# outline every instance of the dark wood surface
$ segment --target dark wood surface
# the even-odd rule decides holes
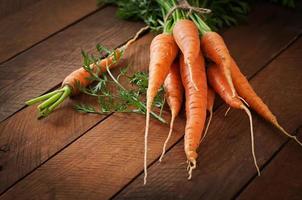
[[[16,12],[29,6],[36,2],[41,1],[39,0],[0,0],[0,18],[1,18],[10,14],[16,13]]]
[[[178,143],[167,155],[163,164],[159,165],[154,165],[149,168],[149,177],[147,187],[142,185],[143,179],[142,175],[140,176],[117,196],[117,199],[133,199],[143,197],[146,199],[159,199],[162,197],[173,199],[232,199],[250,179],[256,176],[256,171],[252,161],[249,128],[247,117],[241,111],[233,110],[225,117],[226,106],[221,106],[215,111],[211,128],[205,141],[200,147],[199,152],[198,168],[193,172],[193,180],[188,182],[186,178],[187,175],[185,169],[186,165],[183,150],[183,142]],[[289,132],[294,132],[302,123],[301,115],[302,107],[298,102],[302,102],[302,95],[298,91],[302,91],[302,87],[300,83],[302,77],[301,68],[301,59],[297,59],[300,55],[302,46],[302,41],[301,39],[283,53],[254,77],[251,82],[257,92],[279,117],[280,121]],[[285,143],[287,138],[281,136],[280,132],[254,114],[254,126],[256,146],[256,152],[258,163],[262,166],[269,161],[276,151]],[[290,94],[291,98],[287,98]]]
[[[274,158],[269,165],[265,167],[263,171],[262,176],[255,180],[250,184],[248,186],[238,198],[243,200],[248,199],[283,199],[300,200],[302,196],[302,175],[301,171],[302,167],[302,160],[301,147],[296,144],[292,141],[287,143]],[[301,128],[298,134],[301,139]]]
[[[120,20],[115,17],[115,13],[116,9],[112,7],[106,7],[101,11],[89,16],[78,23],[35,46],[17,57],[3,64],[0,68],[0,121],[6,118],[23,107],[25,101],[36,96],[40,95],[61,82],[65,76],[82,65],[81,49],[93,53],[96,43],[100,43],[110,48],[114,48],[128,40],[132,36],[142,27],[142,23],[128,22]]]
[[[1,45],[0,50],[0,63],[1,63],[34,45],[40,41],[43,40],[67,26],[75,22],[93,11],[97,8],[95,0],[52,0],[54,1],[43,0],[33,4],[34,0],[27,0],[21,3],[16,0],[12,0],[8,1],[6,0],[7,6],[14,6],[10,4],[16,4],[15,7],[28,5],[26,8],[8,16],[4,17],[0,20],[0,41]],[[0,6],[5,6],[5,3],[0,2]]]
[[[169,150],[162,164],[156,162],[161,152],[162,145],[169,127],[152,119],[151,133],[149,139],[149,176],[147,186],[142,185],[144,117],[139,115],[111,114],[104,116],[78,114],[72,108],[73,103],[85,101],[96,103],[95,99],[90,99],[83,95],[67,101],[60,108],[47,118],[39,121],[35,119],[35,106],[22,108],[24,101],[58,86],[67,74],[81,65],[80,48],[93,52],[96,43],[101,43],[113,48],[125,43],[144,24],[119,20],[115,16],[116,9],[109,6],[96,11],[94,5],[90,4],[76,12],[60,24],[51,27],[21,48],[15,48],[14,58],[0,65],[0,119],[5,121],[0,122],[0,199],[106,199],[110,198],[123,199],[139,198],[144,199],[229,199],[239,197],[239,199],[254,199],[260,196],[265,199],[282,197],[292,199],[301,197],[301,177],[296,175],[299,171],[300,148],[263,120],[253,114],[256,142],[256,152],[259,163],[264,169],[261,177],[256,177],[256,173],[251,157],[249,128],[247,117],[240,111],[231,110],[228,116],[224,117],[226,106],[217,103],[212,125],[208,137],[199,150],[200,157],[198,167],[194,172],[192,181],[186,181],[186,166],[182,140],[185,120],[183,115],[177,119],[174,133],[169,146]],[[299,12],[267,4],[262,4],[254,7],[246,23],[223,32],[223,36],[232,53],[258,93],[279,117],[281,124],[292,133],[302,126],[301,112],[302,90],[301,64],[302,39],[299,39],[302,31],[302,16]],[[131,64],[130,72],[141,70],[147,71],[149,46],[154,34],[147,34],[132,45],[125,55],[125,61]],[[18,12],[14,16],[24,16],[26,12],[31,12],[32,6]],[[48,21],[41,20],[36,27],[50,26]],[[43,9],[46,4],[34,4],[37,10]],[[82,5],[83,1],[74,2],[75,8]],[[283,196],[272,193],[276,188]],[[283,173],[278,177],[273,177],[276,172]],[[165,117],[169,118],[169,113],[165,111]],[[69,1],[63,0],[61,5]],[[59,14],[64,9],[58,9]],[[288,172],[295,165],[292,172]]]

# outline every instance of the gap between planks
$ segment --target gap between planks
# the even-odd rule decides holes
[[[267,160],[268,161],[264,163],[263,166],[260,167],[261,172],[266,169],[270,166],[272,161],[273,161],[277,158],[278,158],[279,153],[287,146],[290,145],[291,142],[293,142],[289,137],[273,154],[271,158]],[[249,185],[253,183],[258,176],[256,172],[244,186],[231,198],[235,200],[236,199],[243,193],[245,192],[245,191],[249,186]],[[302,127],[302,125],[301,124],[294,132],[293,130],[293,135],[297,135],[301,129]],[[295,143],[294,145],[296,145]]]
[[[252,75],[248,78],[249,82],[251,80],[265,68],[274,60],[281,54],[285,51],[297,41],[301,36],[301,34],[298,35],[290,40],[288,44],[287,44],[277,52],[260,68]],[[122,188],[115,194],[109,199],[113,199],[116,197],[126,188],[130,185],[140,176],[144,173],[143,168],[140,173],[139,173],[130,181]],[[273,155],[272,158],[267,161],[260,169],[262,171],[265,167],[265,166],[269,164],[269,163],[281,150],[290,140],[289,138]],[[238,195],[236,194],[234,198],[236,198],[257,176],[256,172],[255,174],[248,182],[238,193]],[[172,149],[179,143],[183,141],[183,138],[179,138],[171,147],[167,148],[166,153],[167,154]],[[219,102],[219,104],[214,106],[213,111],[213,116],[219,108],[223,106],[223,102]],[[159,157],[158,158],[148,165],[148,169],[154,164],[155,164]],[[298,130],[299,130],[300,126],[295,132]]]
[[[69,145],[73,143],[79,139],[103,121],[104,121],[112,115],[114,113],[111,113],[107,115],[95,124],[93,125],[88,129],[81,134],[73,140],[68,143],[59,150],[49,157],[44,161],[38,165],[26,174],[23,176],[18,180],[2,192],[0,194],[0,198],[6,192],[12,188],[17,184],[24,179],[33,172],[37,169],[43,165],[51,159],[67,148]]]
[[[272,62],[272,65],[274,65],[279,69],[279,72],[281,72],[280,69],[282,70],[281,66],[287,66],[286,65],[284,62],[285,62],[293,50],[295,53],[295,57],[291,58],[290,56],[291,60],[298,56],[297,52],[298,52],[295,47],[299,47],[298,48],[298,49],[302,49],[300,48],[301,41],[296,42],[296,46],[294,42],[293,46],[289,46],[292,47],[279,56],[278,60],[274,61],[274,64]],[[149,199],[151,194],[149,189],[149,191],[147,191],[141,188],[136,194],[135,190],[136,191],[135,189],[138,189],[139,186],[138,185],[141,180],[141,176],[140,179],[136,180],[136,181],[133,187],[128,190],[130,192],[128,193],[127,193],[127,189],[124,194],[126,196],[119,196],[119,198],[124,197],[131,198],[129,197],[138,197],[134,195],[143,195],[143,191],[148,192],[146,195],[150,194],[148,195]],[[164,168],[155,168],[153,171],[155,174],[153,178],[153,182],[155,179],[156,178],[160,178],[160,180],[159,184],[161,184],[162,181],[165,180],[162,176],[160,177],[157,176],[155,172],[158,172],[158,170],[164,170],[162,169]],[[172,183],[166,183],[169,184],[165,186],[168,190],[166,191],[172,192],[178,187],[176,186],[174,187],[170,185]],[[270,69],[266,68],[264,69],[269,69],[267,70],[265,70],[265,74],[261,73],[260,80],[258,82],[258,87],[262,77],[263,80],[263,75],[268,73],[268,70],[273,70],[272,69],[273,66],[271,66],[270,65]],[[271,156],[273,154],[274,156],[274,151],[276,150],[271,150],[273,151],[272,154],[269,154],[266,152],[268,158],[267,158],[264,160],[269,162],[271,160]],[[283,60],[282,64],[278,66],[278,61],[283,59]],[[287,143],[287,139],[283,142],[279,144],[282,146],[282,143]],[[296,119],[294,123],[297,123],[299,118],[294,118]],[[274,132],[279,134],[277,130],[274,129]],[[167,166],[165,169],[170,169],[170,166]],[[296,128],[293,130],[296,130],[297,126],[296,126],[292,128]],[[297,63],[293,63],[298,65],[299,63],[298,61]],[[201,193],[196,193],[196,195],[200,194],[201,196]],[[299,127],[302,125],[298,124],[298,128]],[[254,172],[254,170],[251,175],[253,176]],[[151,183],[151,188],[153,187],[154,188],[154,183],[152,187]],[[296,68],[292,68],[294,69],[298,69],[297,66]],[[172,156],[173,158],[173,154],[169,156],[171,157]],[[277,146],[277,152],[279,148]],[[128,197],[127,194],[131,194]],[[175,155],[175,150],[174,152],[174,157]],[[177,178],[176,178],[173,180],[177,180]],[[133,191],[133,195],[131,196],[131,195]],[[115,195],[114,197],[115,197],[119,195]],[[295,79],[296,81],[298,80],[296,79]],[[221,108],[220,111],[222,111]],[[293,72],[292,70],[291,73]],[[240,188],[239,186],[238,189]],[[283,68],[284,71],[284,67]],[[258,121],[257,119],[256,121]],[[274,135],[273,137],[275,137]],[[198,178],[197,176],[196,178]],[[175,184],[177,184],[176,182]],[[158,195],[160,195],[159,193]],[[277,73],[278,75],[278,72]],[[265,162],[264,163],[265,165]],[[170,189],[172,190],[169,190]],[[236,191],[235,192],[236,194]],[[216,197],[217,199],[217,196]]]
[[[35,46],[73,25],[93,14],[104,7],[104,5],[97,7],[95,2],[91,1],[85,2],[86,6],[83,10],[82,9],[80,14],[73,14],[72,17],[74,19],[68,19],[63,22],[58,22],[62,24],[51,23],[56,25],[48,25],[53,26],[53,30],[49,30],[44,32],[39,32],[34,34],[29,39],[33,41],[29,42],[22,42],[15,45],[14,50],[11,50],[12,44],[7,44],[9,49],[9,54],[3,56],[3,59],[0,59],[0,65],[2,65]],[[33,29],[45,29],[45,24],[35,24],[38,17],[45,17],[42,11],[47,7],[48,11],[54,11],[58,12],[58,10],[50,10],[56,6],[51,6],[51,4],[62,4],[63,8],[67,4],[69,0],[65,0],[56,2],[52,2],[49,6],[47,0],[42,0],[35,3],[29,6],[24,8],[17,12],[0,19],[0,23],[7,25],[11,30],[12,22],[18,24],[16,25],[21,25],[21,23],[24,23],[29,26]],[[22,27],[15,27],[16,31],[20,28],[15,37],[19,38],[18,37],[19,32],[22,32],[22,34],[27,36],[32,34],[29,30]],[[51,20],[63,20],[64,18],[61,9],[59,15],[62,18],[55,18]],[[78,1],[70,2],[68,3],[72,4],[76,6],[71,8],[75,9],[77,8]],[[28,22],[24,20],[30,16],[25,16],[30,14],[31,23],[27,24]],[[8,47],[2,46],[3,49]],[[95,6],[89,5],[93,3]],[[3,34],[4,39],[7,38]],[[46,15],[47,19],[50,17]],[[32,13],[37,13],[37,17],[35,14]],[[47,20],[46,23],[50,23]],[[27,37],[22,39],[28,39]]]

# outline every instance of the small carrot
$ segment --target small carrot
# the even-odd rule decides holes
[[[88,78],[91,76],[90,73],[83,68],[79,68],[70,74],[63,80],[62,87],[66,86],[67,85],[71,87],[72,89],[72,95],[76,95],[79,93],[78,82],[81,86],[85,87],[91,84],[91,80]],[[111,55],[103,59],[95,64],[94,63],[90,65],[91,70],[100,74],[104,73],[107,69],[107,65],[111,69],[117,66],[114,64],[119,60],[122,54],[122,52],[120,49],[116,49]]]
[[[295,140],[298,144],[302,146],[302,143],[298,140],[296,136],[291,135],[286,131],[284,129],[278,122],[276,117],[271,111],[268,107],[256,93],[246,78],[241,72],[238,66],[234,60],[235,59],[232,59],[231,66],[231,71],[232,77],[236,90],[241,97],[245,99],[252,109],[256,111],[258,114],[271,123],[277,128],[284,134],[290,138]]]
[[[199,55],[200,51],[200,41],[199,36],[198,29],[195,24],[191,20],[183,19],[177,21],[173,29],[173,35],[176,42],[184,56],[185,62],[188,66],[189,70],[189,76],[194,87],[196,89],[198,88],[196,84],[195,84],[197,80],[194,80],[192,70],[193,72],[193,64]]]
[[[178,48],[176,44],[172,35],[167,33],[163,33],[156,36],[152,41],[150,47],[150,52],[149,75],[149,79],[147,93],[146,125],[145,132],[145,142],[144,165],[144,184],[146,184],[147,176],[147,143],[149,128],[150,114],[153,101],[157,93],[161,86],[164,82],[169,72],[171,66],[178,53]]]
[[[208,58],[217,65],[221,69],[225,76],[229,86],[230,86],[232,94],[232,96],[235,96],[235,88],[232,80],[230,68],[231,62],[231,57],[229,53],[228,49],[223,39],[218,33],[210,31],[211,32],[206,32],[202,35],[201,40],[201,48],[205,56]]]
[[[254,161],[255,166],[259,175],[260,175],[260,171],[257,162],[255,152],[254,142],[254,138],[252,118],[251,114],[249,110],[240,99],[236,93],[235,96],[233,96],[231,88],[228,83],[221,69],[215,64],[210,64],[208,68],[207,69],[207,75],[209,83],[215,91],[230,107],[237,109],[241,109],[245,111],[249,118],[250,124],[251,139],[252,145],[252,153]]]
[[[213,109],[215,97],[215,93],[213,89],[208,85],[207,98],[207,110],[209,113],[209,117],[206,127],[204,134],[201,140],[201,142],[203,141],[206,136],[212,119],[213,113]]]
[[[64,79],[63,83],[61,88],[51,92],[35,98],[29,100],[25,102],[28,105],[32,105],[39,102],[44,101],[38,106],[39,114],[38,118],[46,117],[48,115],[57,107],[67,98],[72,95],[77,95],[79,92],[77,85],[78,82],[83,87],[88,86],[91,82],[90,78],[91,74],[81,67],[70,74]],[[140,34],[149,29],[149,26],[145,26],[139,30],[133,38],[129,40],[126,44],[121,47],[116,49],[113,53],[108,56],[100,61],[96,63],[89,65],[93,72],[97,72],[100,74],[104,72],[109,68],[114,68],[125,50],[135,41],[136,41]]]
[[[38,118],[46,117],[50,113],[60,104],[68,97],[72,95],[77,95],[79,92],[78,83],[84,87],[88,86],[92,81],[88,78],[92,75],[83,68],[79,68],[67,76],[64,80],[60,89],[30,100],[25,103],[28,105],[32,105],[38,102],[45,101],[38,106],[39,114]],[[91,64],[90,67],[94,72],[98,72],[100,74],[106,71],[107,67],[111,68],[115,67],[122,54],[122,50],[120,48],[115,50],[112,54],[105,58],[95,64]]]
[[[185,89],[186,105],[186,114],[187,120],[186,120],[184,148],[188,162],[189,175],[188,179],[191,179],[192,175],[192,170],[196,168],[196,160],[198,156],[196,151],[199,146],[202,135],[202,132],[205,124],[207,104],[207,84],[204,59],[201,53],[192,64],[192,74],[196,84],[198,91],[194,88],[192,80],[190,77],[190,71],[189,67],[185,62],[183,54],[180,57],[180,65],[182,82]]]
[[[180,111],[183,100],[184,89],[181,80],[179,65],[178,60],[174,61],[170,69],[170,71],[164,82],[164,89],[168,105],[169,105],[171,112],[171,119],[169,132],[167,137],[164,143],[162,153],[159,159],[160,163],[165,153],[167,144],[171,136],[173,129],[174,121],[179,112]]]

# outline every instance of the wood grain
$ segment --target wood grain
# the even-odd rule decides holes
[[[98,126],[94,128],[82,138],[71,145],[44,165],[36,170],[24,181],[19,182],[14,188],[3,195],[0,199],[15,199],[22,196],[22,199],[107,199],[111,196],[113,191],[118,191],[140,171],[143,161],[143,157],[144,125],[144,117],[136,114],[115,114]],[[151,125],[149,141],[149,163],[158,158],[164,140],[168,132],[168,126],[152,120]],[[181,136],[184,125],[183,121],[177,120],[174,133],[169,146],[175,142]]]
[[[8,149],[4,153],[0,152],[0,194],[25,175],[29,173],[56,153],[101,121],[105,117],[101,116],[79,114],[72,109],[73,104],[81,102],[92,103],[92,105],[97,105],[97,100],[88,98],[84,95],[79,97],[68,100],[56,111],[43,120],[36,120],[36,106],[27,107],[10,118],[1,123],[0,124],[0,149]],[[126,54],[123,63],[131,59],[131,67],[129,71],[130,74],[139,70],[140,69],[147,69],[146,59],[137,59],[140,58],[147,58],[142,54],[149,53],[149,45],[153,37],[152,33],[148,35],[139,40],[133,45],[130,46]],[[112,72],[118,71],[120,69],[117,69]]]
[[[82,65],[82,58],[80,53],[82,49],[91,53],[94,52],[96,43],[100,43],[110,48],[114,48],[120,45],[134,35],[138,29],[142,27],[142,23],[129,22],[117,19],[115,16],[116,9],[112,7],[107,7],[88,17],[76,24],[48,39],[6,63],[0,67],[0,121],[6,118],[24,106],[25,101],[36,96],[40,95],[61,82],[65,76]]]
[[[25,8],[41,0],[0,0],[0,19],[7,15],[15,13],[20,10]]]
[[[50,199],[55,197],[64,199],[71,198],[79,199],[87,196],[90,199],[97,199],[110,197],[129,182],[133,178],[141,172],[143,163],[142,160],[142,152],[131,157],[138,149],[142,150],[141,142],[133,143],[132,142],[137,136],[142,141],[142,134],[144,125],[144,121],[143,117],[135,116],[123,116],[123,118],[117,118],[113,114],[114,122],[110,118],[98,125],[70,146],[40,167],[24,179],[19,182],[2,197],[5,199],[13,199],[14,197],[21,196],[27,199],[33,196],[38,199]],[[182,144],[178,144],[177,148],[173,148],[173,156],[167,157],[159,167],[165,171],[161,172],[152,170],[157,164],[151,167],[149,181],[145,191],[147,195],[157,191],[166,197],[165,189],[174,185],[171,179],[175,174],[181,176],[179,181],[183,181],[180,190],[193,187],[191,183],[186,181],[185,161]],[[241,67],[251,66],[249,71],[247,69],[249,78],[253,75],[250,71],[257,71],[287,44],[293,39],[289,37],[287,42],[283,41],[283,45],[272,45],[269,41],[269,37],[274,41],[277,39],[271,37],[271,32],[267,31],[273,26],[278,26],[278,23],[267,23],[265,19],[270,17],[262,12],[263,21],[267,26],[263,25],[262,28],[263,33],[270,34],[265,36],[262,34],[249,34],[248,26],[234,28],[245,32],[245,35],[231,29],[233,35],[241,35],[247,40],[253,40],[257,41],[261,38],[267,38],[266,43],[273,48],[269,48],[260,43],[252,43],[247,47],[245,43],[234,45],[233,48],[239,48],[242,52],[236,51],[240,63],[241,54],[247,54],[251,49],[255,51],[260,48],[267,48],[266,57],[249,54],[251,61],[259,64],[254,66],[247,64]],[[225,145],[235,145],[230,150],[235,151],[246,146],[245,154],[245,159],[250,159],[249,138],[247,120],[239,126],[240,122],[246,117],[239,111],[233,120],[235,111],[226,119],[232,119],[233,125],[229,126],[230,120],[226,123],[224,118],[221,117],[224,110],[220,109],[215,119],[217,127],[213,129],[220,133],[224,132],[226,128],[240,127],[236,132],[222,138],[216,138],[216,142],[211,149],[220,149],[219,153],[228,149],[229,147],[220,148],[218,143],[225,142]],[[153,35],[148,34],[133,45],[127,56],[130,61],[134,61],[134,65],[133,70],[144,70],[147,68],[149,45]],[[163,136],[149,140],[151,161],[158,157],[161,149],[161,143],[166,132],[162,130]],[[261,152],[258,146],[259,131],[264,134],[269,134],[272,130],[271,126],[256,118],[255,124],[257,135],[257,150]],[[209,153],[205,162],[215,167],[219,168],[228,161],[226,157],[216,163],[209,162],[213,153]],[[181,130],[174,135],[173,143],[182,137]],[[248,139],[241,143],[237,144],[238,131],[242,131],[240,142],[243,138]],[[247,169],[254,173],[253,163],[249,160]],[[99,151],[106,152],[110,158],[110,162],[108,164],[108,158],[101,156]],[[261,92],[261,83],[256,82],[258,85],[257,90],[261,95],[265,94],[265,90]],[[73,160],[77,160],[79,164],[79,168],[73,169],[70,165],[75,165]],[[105,138],[100,134],[95,133],[105,130],[108,131]],[[116,135],[119,145],[116,146],[111,137]],[[278,142],[281,137],[278,133],[273,135]],[[138,186],[142,186],[142,179],[135,181]],[[128,130],[135,132],[132,134],[119,133]],[[156,173],[161,174],[162,181],[157,182],[158,177]],[[153,124],[154,130],[160,130],[159,125]],[[135,197],[145,197],[145,193],[137,194]],[[112,152],[108,151],[112,149],[111,142],[117,150]],[[114,170],[104,169],[101,165],[115,169]],[[228,38],[234,38],[227,30]],[[288,117],[284,112],[276,114]],[[81,160],[82,157],[87,158],[83,164]],[[114,133],[111,133],[109,128],[114,128]],[[128,125],[133,123],[135,122],[134,128]],[[214,183],[209,177],[208,179],[209,183]],[[227,38],[227,43],[234,43]],[[276,108],[276,102],[274,102],[273,107]],[[257,22],[250,21],[251,25]],[[291,130],[291,126],[285,126]],[[130,156],[129,160],[123,160]],[[196,186],[194,190],[200,190]],[[79,169],[85,170],[81,173]],[[174,194],[179,193],[173,190]],[[157,131],[152,131],[155,135]],[[81,157],[77,159],[79,153]],[[122,173],[126,178],[119,174]],[[210,137],[206,140],[212,140]],[[126,117],[126,121],[122,120]],[[167,165],[170,161],[171,165]],[[153,185],[151,188],[149,183]],[[13,120],[13,117],[8,120]]]
[[[44,0],[28,6],[20,11],[5,17],[0,20],[0,41],[1,45],[0,50],[0,63],[12,57],[20,52],[25,50],[35,44],[49,36],[74,22],[89,14],[97,9],[96,0],[90,0],[85,1],[81,0],[56,0],[50,1]],[[16,0],[11,1],[7,1],[8,5],[16,3],[17,4]],[[27,0],[20,4],[20,6],[31,2]],[[5,7],[5,4],[1,5]]]
[[[211,127],[205,141],[200,147],[199,152],[198,168],[193,173],[193,181],[187,181],[186,164],[183,162],[186,160],[183,150],[183,140],[179,143],[167,154],[165,164],[159,165],[152,165],[149,169],[149,177],[147,187],[142,186],[143,177],[141,175],[118,195],[115,199],[137,199],[141,198],[146,199],[232,199],[249,180],[257,174],[252,160],[250,142],[249,124],[245,114],[237,110],[231,110],[227,117],[224,117],[224,113],[227,107],[222,105],[214,114]],[[301,67],[302,63],[301,55],[302,49],[302,38],[255,76],[250,83],[278,117],[282,125],[290,132],[292,132],[302,125],[302,119],[300,114],[302,110],[301,102],[302,98],[302,71]],[[254,115],[254,125],[257,161],[260,166],[267,162],[286,140],[287,138],[269,124],[258,117]]]
[[[264,169],[261,177],[257,178],[241,193],[237,199],[245,200],[252,199],[281,199],[300,200],[302,196],[302,175],[301,171],[302,167],[302,158],[301,147],[292,141],[289,141],[285,146],[268,165]],[[297,134],[301,137],[301,131]]]

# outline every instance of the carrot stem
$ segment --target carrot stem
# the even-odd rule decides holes
[[[71,90],[66,89],[61,96],[55,103],[50,106],[48,110],[51,112],[61,103],[71,94]]]
[[[38,106],[38,110],[40,110],[40,111],[50,106],[51,105],[60,98],[63,92],[59,92],[61,93],[58,93],[52,96],[48,99],[42,103]]]
[[[27,105],[32,105],[39,102],[47,99],[60,92],[62,92],[62,89],[58,89],[58,90],[53,91],[43,95],[29,100],[24,103]]]

